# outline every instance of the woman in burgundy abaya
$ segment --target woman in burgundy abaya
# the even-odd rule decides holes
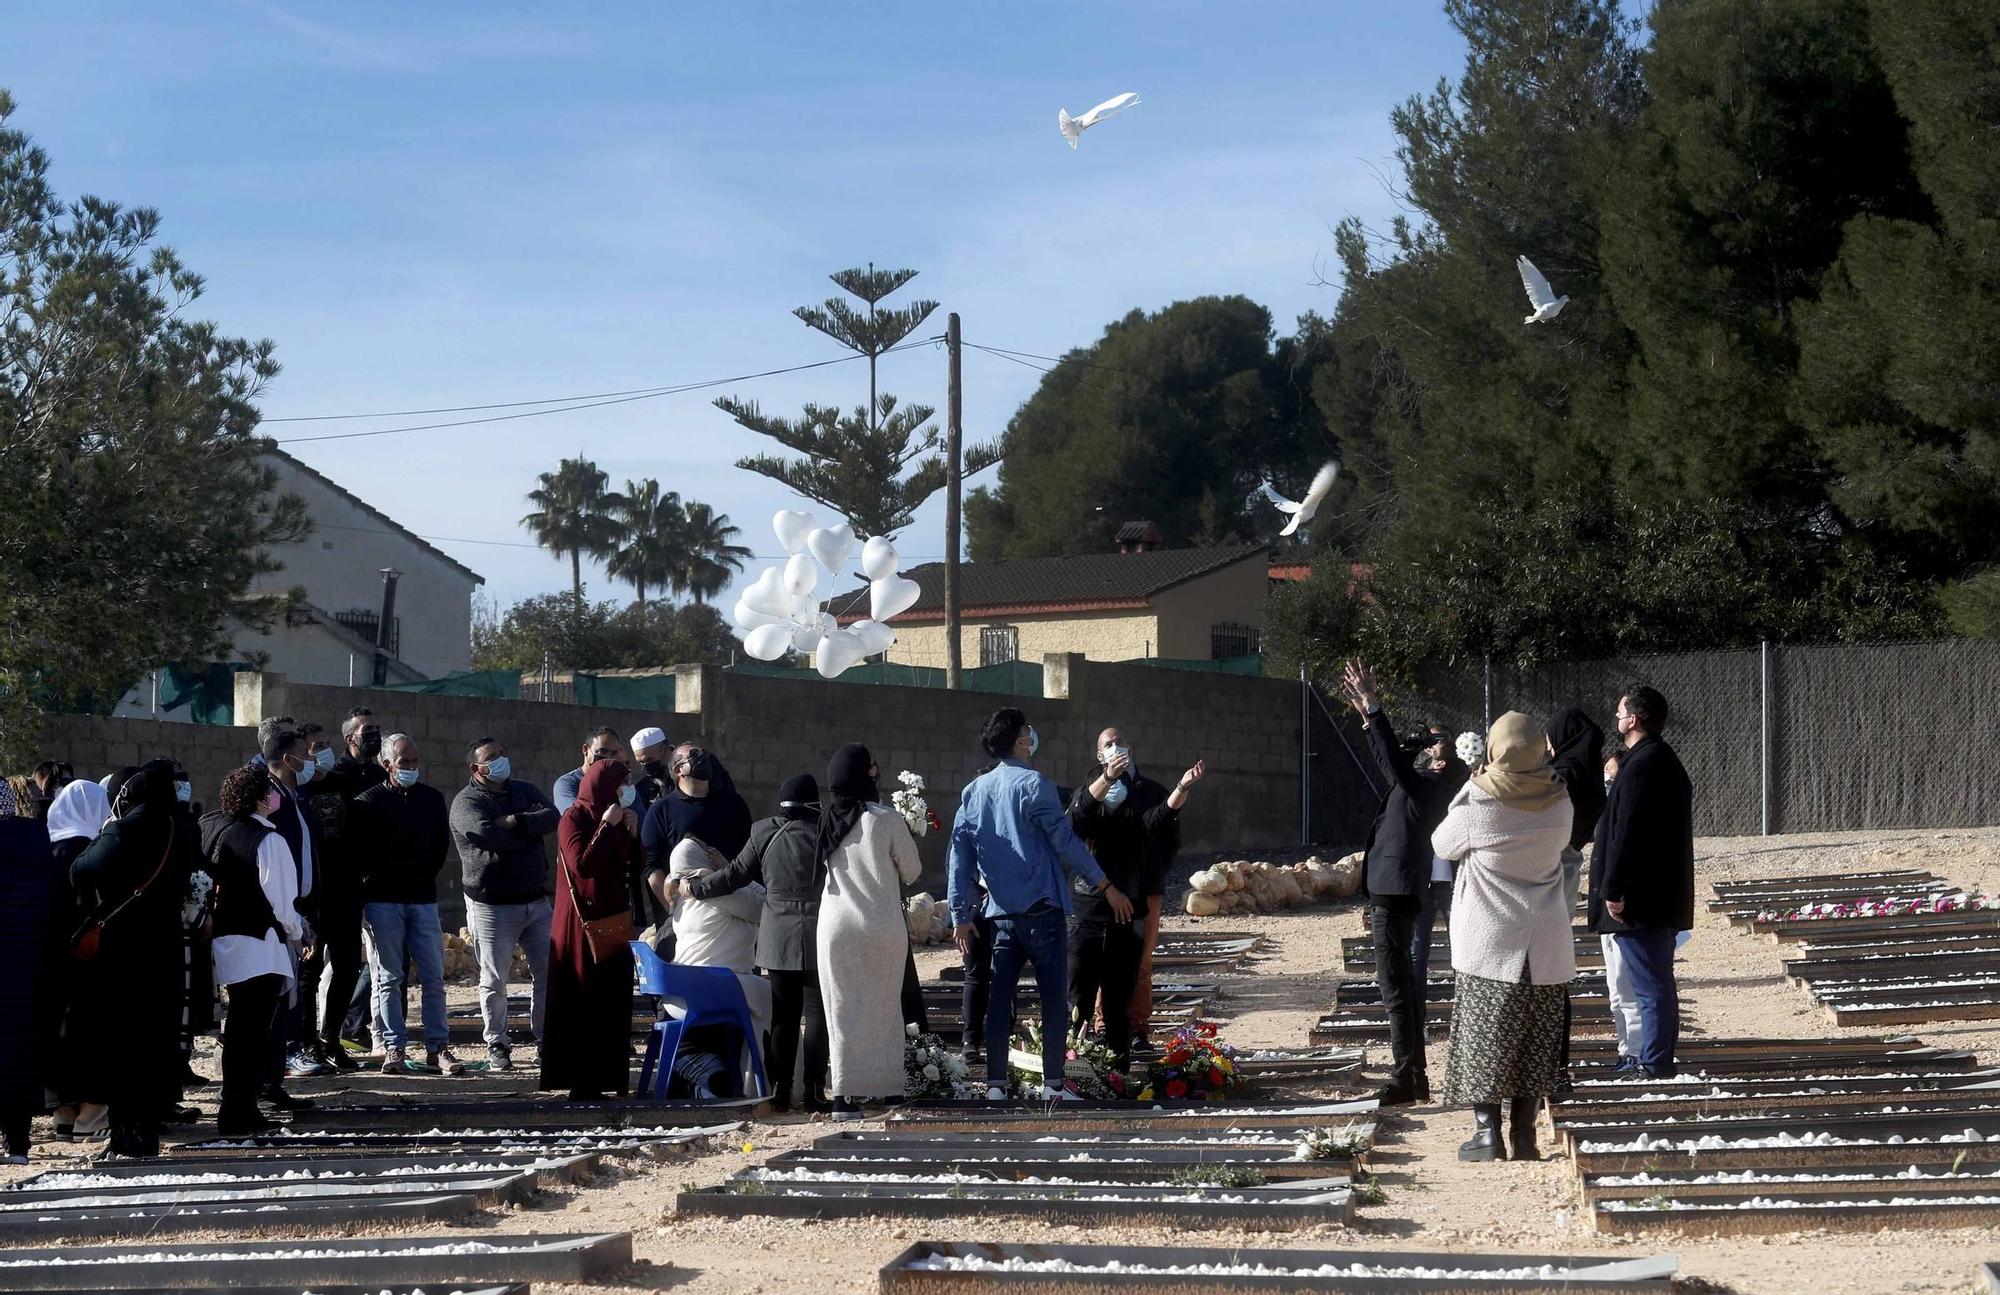
[[[602,957],[592,955],[583,924],[629,910],[627,879],[644,865],[637,813],[625,802],[627,765],[604,760],[587,768],[576,802],[563,814],[557,832],[558,860],[547,989],[549,1004],[541,1049],[540,1089],[566,1089],[573,1100],[628,1094],[632,1018],[633,960],[629,949],[622,946]]]

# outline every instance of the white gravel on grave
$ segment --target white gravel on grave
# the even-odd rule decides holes
[[[9,1193],[61,1189],[83,1191],[132,1186],[249,1186],[311,1182],[338,1182],[367,1177],[415,1179],[459,1178],[479,1175],[496,1176],[537,1171],[557,1165],[559,1161],[540,1160],[519,1166],[486,1162],[454,1162],[439,1166],[397,1166],[367,1172],[329,1168],[293,1168],[248,1174],[162,1172],[127,1176],[57,1170],[43,1173],[36,1178],[0,1186],[0,1201]]]
[[[1664,1151],[1690,1151],[1801,1148],[1836,1146],[1850,1147],[2000,1142],[2000,1134],[1982,1135],[1977,1130],[1967,1129],[1963,1133],[1911,1138],[1896,1134],[1885,1140],[1866,1138],[1841,1138],[1824,1132],[1799,1135],[1781,1134],[1759,1138],[1727,1139],[1717,1135],[1707,1135],[1697,1139],[1656,1138],[1642,1133],[1636,1139],[1626,1142],[1581,1142],[1578,1151],[1585,1153]]]
[[[1874,1200],[1845,1201],[1807,1198],[1803,1200],[1754,1197],[1742,1202],[1723,1203],[1703,1201],[1599,1201],[1597,1208],[1606,1213],[1640,1212],[1715,1212],[1757,1209],[1802,1209],[1822,1211],[1849,1208],[1968,1206],[2000,1206],[2000,1195],[1976,1195],[1957,1197],[1898,1197],[1884,1201]]]
[[[1529,1267],[1476,1269],[1385,1265],[1361,1263],[1331,1263],[1314,1266],[1281,1266],[1258,1263],[1166,1265],[1131,1263],[1113,1259],[1094,1264],[1058,1259],[1034,1260],[1018,1257],[997,1261],[978,1257],[933,1255],[911,1262],[910,1269],[933,1271],[1106,1275],[1393,1279],[1432,1280],[1534,1280],[1566,1277],[1571,1270],[1550,1265]]]
[[[1909,1166],[1893,1175],[1850,1173],[1771,1172],[1756,1170],[1733,1172],[1724,1171],[1692,1177],[1665,1177],[1646,1172],[1628,1175],[1606,1175],[1593,1181],[1600,1186],[1621,1187],[1713,1185],[1794,1184],[1850,1182],[1924,1181],[1928,1182],[2000,1180],[2000,1171],[1985,1173],[1947,1172],[1926,1173],[1915,1166]]]
[[[415,1179],[406,1181],[362,1184],[333,1182],[237,1183],[234,1191],[227,1188],[200,1193],[207,1202],[249,1197],[294,1200],[353,1198],[382,1195],[461,1193],[469,1189],[464,1181]],[[165,1186],[157,1191],[101,1196],[84,1195],[16,1201],[0,1201],[0,1215],[50,1209],[108,1209],[179,1204],[190,1192]]]
[[[369,1249],[322,1249],[304,1248],[247,1252],[231,1252],[208,1245],[177,1250],[163,1250],[130,1254],[105,1255],[82,1251],[77,1258],[61,1254],[30,1259],[0,1258],[0,1268],[18,1268],[208,1262],[257,1261],[291,1261],[344,1258],[400,1258],[540,1253],[551,1247],[530,1242],[512,1244],[466,1241],[460,1242],[399,1246],[391,1244]]]

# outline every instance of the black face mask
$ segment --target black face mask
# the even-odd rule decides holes
[[[645,761],[642,765],[643,772],[649,777],[656,779],[662,779],[666,776],[664,762],[657,759]]]
[[[379,755],[382,747],[382,738],[379,730],[362,730],[359,750],[361,758],[374,761]]]

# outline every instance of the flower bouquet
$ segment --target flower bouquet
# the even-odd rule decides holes
[[[942,823],[936,813],[928,806],[923,794],[926,789],[926,783],[921,775],[905,770],[897,776],[902,789],[892,793],[891,805],[905,820],[914,836],[923,837],[929,830],[941,829]]]
[[[905,1096],[912,1099],[947,1099],[964,1096],[969,1069],[962,1056],[947,1047],[937,1035],[923,1034],[907,1037],[905,1051]]]
[[[1096,1039],[1071,1037],[1066,1041],[1063,1087],[1072,1094],[1090,1100],[1111,1100],[1128,1099],[1134,1097],[1134,1086],[1127,1076],[1117,1071],[1112,1051]],[[1015,1092],[1034,1096],[1044,1087],[1042,1034],[1035,1025],[1020,1025],[1009,1044],[1009,1078]]]
[[[1245,1083],[1237,1068],[1235,1049],[1219,1041],[1215,1024],[1196,1020],[1180,1028],[1150,1070],[1147,1086],[1137,1095],[1142,1100],[1217,1101],[1241,1087]]]
[[[1890,897],[1810,904],[1791,910],[1773,908],[1760,910],[1754,919],[1760,922],[1783,921],[1789,922],[1847,918],[1891,917],[2000,909],[2000,897],[1960,891],[1951,893],[1908,897]]]

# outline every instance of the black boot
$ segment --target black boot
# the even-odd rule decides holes
[[[1475,1134],[1471,1139],[1461,1144],[1458,1155],[1462,1161],[1476,1162],[1503,1159],[1505,1154],[1500,1135],[1500,1107],[1496,1104],[1474,1105]]]
[[[1537,1144],[1537,1122],[1540,1101],[1533,1097],[1516,1096],[1511,1099],[1510,1108],[1511,1159],[1516,1160],[1540,1161],[1541,1157]]]
[[[1431,1089],[1426,1071],[1420,1070],[1415,1073],[1412,1089],[1417,1103],[1429,1103],[1432,1099]]]

